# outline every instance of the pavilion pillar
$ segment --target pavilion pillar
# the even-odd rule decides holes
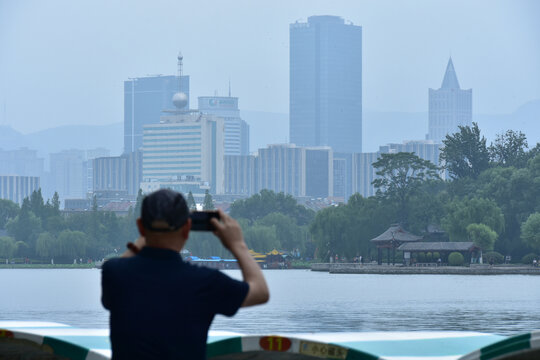
[[[377,258],[378,265],[381,265],[382,263],[381,248],[379,247],[377,247],[377,253],[378,251]]]

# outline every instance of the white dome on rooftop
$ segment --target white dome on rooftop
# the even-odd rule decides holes
[[[188,102],[188,99],[186,94],[182,92],[177,92],[179,93],[175,93],[172,99],[173,104],[175,105],[177,109],[181,109],[187,106]]]

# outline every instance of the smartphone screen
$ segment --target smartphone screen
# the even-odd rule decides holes
[[[191,231],[213,231],[214,229],[210,221],[213,218],[217,218],[219,221],[219,213],[216,211],[194,211],[189,214],[192,220],[192,224]]]

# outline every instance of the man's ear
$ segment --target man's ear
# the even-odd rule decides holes
[[[192,221],[191,218],[188,218],[188,219],[181,229],[181,234],[182,236],[186,241],[189,237],[189,233],[192,225]]]
[[[137,227],[139,232],[141,236],[145,236],[145,233],[146,231],[142,223],[142,219],[140,218],[139,217],[136,221]]]

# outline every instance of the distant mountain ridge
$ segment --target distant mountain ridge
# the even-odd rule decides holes
[[[38,151],[39,155],[48,161],[48,154],[67,149],[94,149],[99,147],[109,149],[112,155],[120,155],[123,150],[123,122],[106,125],[73,125],[56,127],[28,134],[23,134],[8,126],[0,126],[0,148],[4,150],[10,150],[27,147]],[[363,115],[363,152],[376,152],[380,146],[392,142],[400,143],[406,140],[420,140],[425,139],[428,123],[428,112],[409,113],[405,112],[386,112],[366,111]],[[489,143],[495,139],[496,135],[509,129],[521,131],[526,134],[530,148],[540,141],[540,99],[526,103],[511,114],[473,114],[473,121],[478,122],[480,128]],[[250,126],[250,152],[265,147],[269,144],[284,143],[289,142],[289,114],[254,111],[241,111],[241,116]]]
[[[38,151],[39,156],[47,158],[49,153],[53,153],[68,149],[80,149],[85,150],[99,148],[105,148],[111,151],[111,155],[119,155],[123,150],[123,123],[116,123],[108,125],[77,125],[61,126],[47,129],[28,134],[22,134],[10,127],[6,126],[0,126],[0,148],[4,150],[12,150],[24,147]]]

